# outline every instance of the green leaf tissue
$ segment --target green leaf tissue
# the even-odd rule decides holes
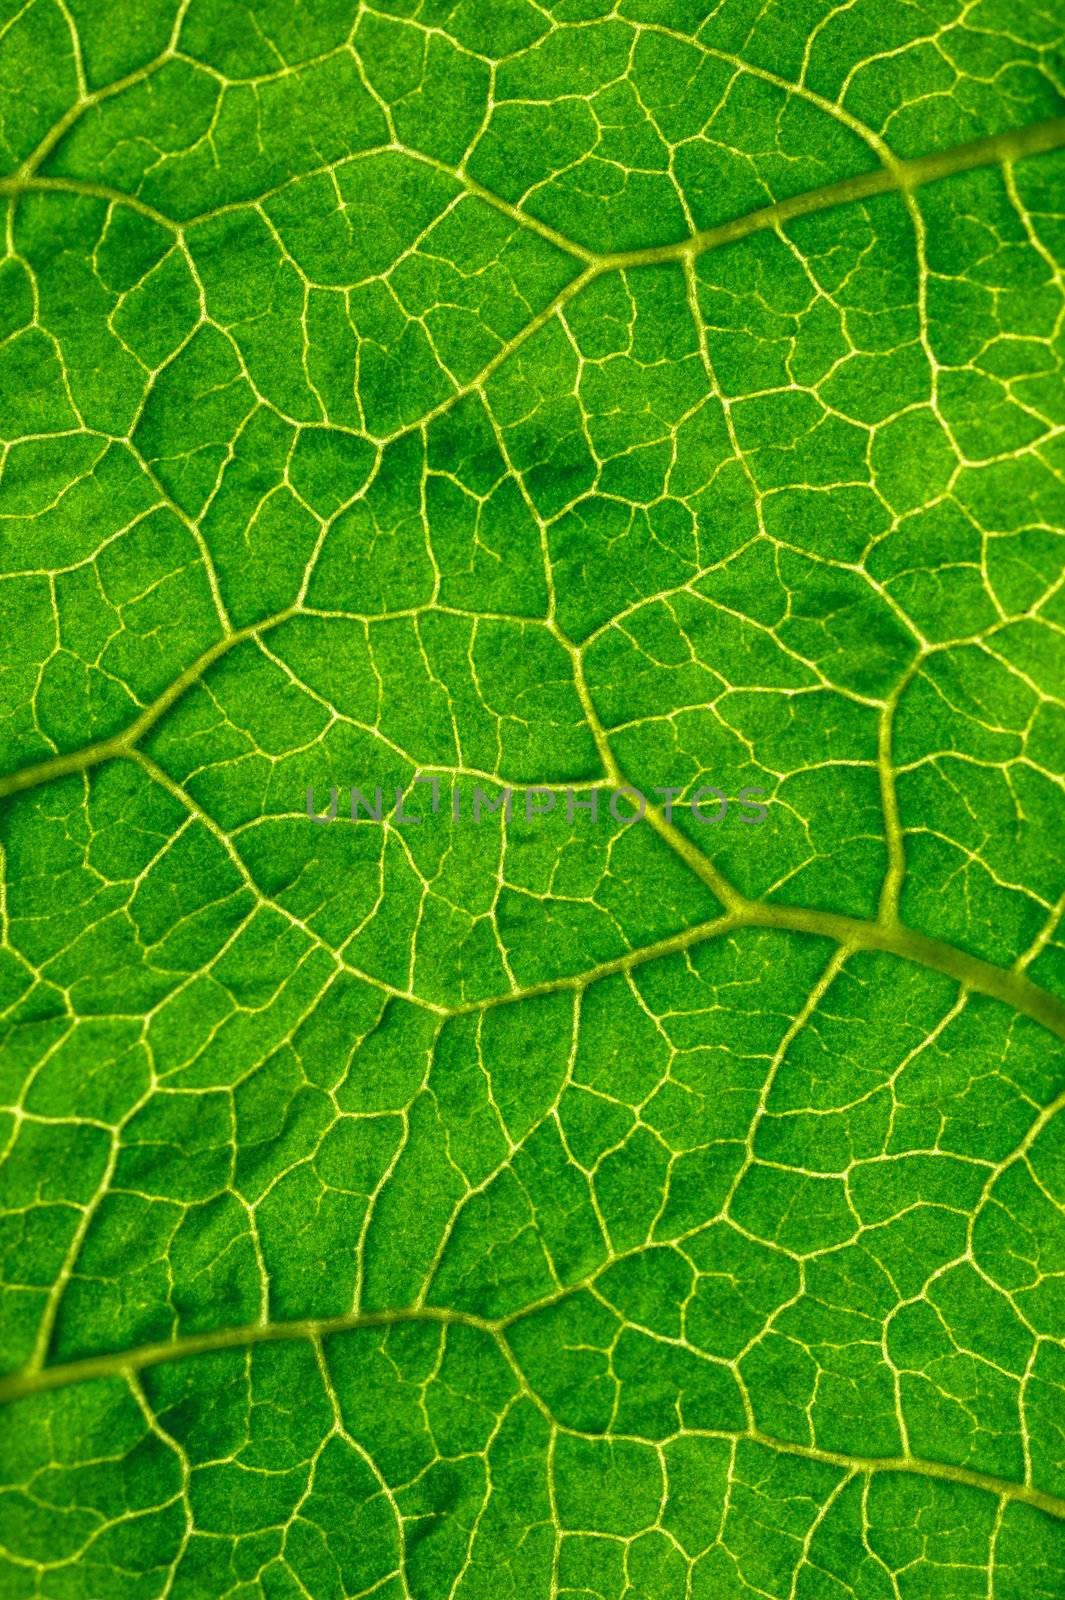
[[[1065,17],[1041,0],[0,0],[0,1600],[1064,1600],[1065,1562]]]

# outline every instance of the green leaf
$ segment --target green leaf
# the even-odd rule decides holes
[[[0,10],[0,1476],[0,1596],[49,1600],[1058,1600],[1065,1591],[1065,1016],[1062,278],[1060,24],[1038,4],[608,0],[303,0],[12,0]]]

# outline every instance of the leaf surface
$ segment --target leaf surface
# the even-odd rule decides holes
[[[506,1600],[1056,1600],[1065,1590],[1065,1162],[1062,1139],[1063,452],[1060,24],[1035,3],[914,6],[395,0],[386,3],[30,0],[0,13],[0,852],[0,1594],[13,1600]],[[607,796],[624,787],[651,800],[642,820]]]

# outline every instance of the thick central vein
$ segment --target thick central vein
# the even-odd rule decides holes
[[[416,1322],[473,1328],[497,1341],[509,1366],[514,1367],[514,1357],[506,1338],[507,1328],[524,1314],[494,1320],[451,1309],[425,1306],[220,1329],[121,1352],[93,1356],[0,1379],[0,1404],[11,1403],[79,1382],[120,1378],[128,1380],[135,1374],[166,1362],[265,1343],[295,1340],[319,1341],[359,1330],[386,1329]],[[992,1494],[1000,1499],[1024,1502],[1065,1521],[1065,1499],[1033,1486],[913,1454],[878,1457],[828,1450],[749,1429],[692,1429],[694,1434],[733,1439],[746,1439],[774,1450],[834,1465],[853,1473],[902,1472],[964,1484]],[[589,1438],[599,1436],[566,1426],[549,1413],[543,1400],[536,1396],[536,1403],[559,1431]]]
[[[665,821],[659,809],[649,805],[646,819],[667,844],[725,905],[724,916],[573,976],[562,977],[525,989],[503,992],[483,1002],[444,1009],[448,1016],[567,988],[583,987],[598,978],[744,926],[782,929],[824,937],[853,949],[882,951],[946,974],[968,989],[1002,1000],[1065,1040],[1065,1004],[1016,971],[999,967],[967,951],[907,928],[894,918],[872,921],[796,905],[750,900],[728,883],[710,860],[678,827]],[[0,800],[133,753],[139,743],[188,690],[217,662],[239,644],[254,641],[299,613],[291,606],[272,617],[223,637],[202,654],[122,733],[28,766],[0,779]],[[581,675],[579,651],[574,658],[586,718],[600,749],[607,780],[620,784],[629,782],[617,766]]]
[[[1065,115],[971,141],[920,157],[890,161],[868,171],[810,189],[669,243],[615,252],[595,251],[546,224],[521,205],[509,203],[459,170],[404,145],[399,152],[449,175],[472,195],[497,209],[510,220],[535,233],[582,261],[588,274],[674,260],[701,253],[787,222],[792,218],[898,190],[905,191],[984,166],[1007,164],[1065,147]],[[0,179],[0,196],[16,197],[31,192],[70,193],[130,206],[176,234],[223,214],[256,205],[296,183],[334,170],[342,161],[299,173],[263,195],[176,219],[132,193],[112,185],[25,169]],[[380,150],[393,150],[389,143]]]

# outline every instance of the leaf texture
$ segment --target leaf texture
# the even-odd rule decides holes
[[[846,1],[352,0],[5,0],[0,12],[0,767],[0,1597],[15,1600],[1059,1600],[1065,1592],[1065,1379],[1063,437],[1062,21],[1035,0]],[[605,798],[622,787],[651,799],[642,820]],[[690,802],[719,788],[729,805],[718,822]],[[384,815],[346,817],[352,785]],[[765,800],[763,822],[736,806],[741,789]]]

